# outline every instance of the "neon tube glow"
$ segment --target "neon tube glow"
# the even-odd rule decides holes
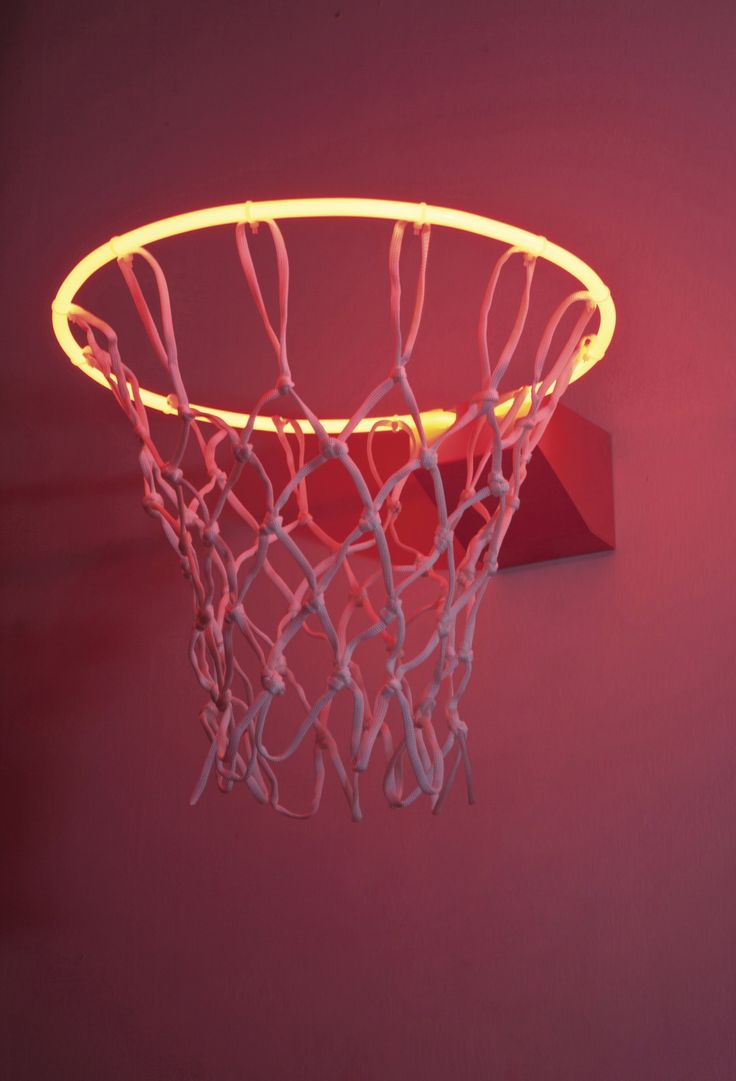
[[[513,226],[468,212],[423,204],[360,198],[310,198],[241,203],[209,208],[171,217],[139,227],[113,239],[86,255],[64,279],[52,304],[52,324],[58,342],[73,364],[100,385],[107,387],[106,379],[89,360],[71,332],[68,316],[79,310],[74,302],[76,295],[90,277],[101,268],[135,248],[144,247],[162,239],[210,227],[296,218],[345,217],[370,218],[442,226],[497,240],[546,260],[566,271],[582,284],[597,305],[600,323],[597,333],[585,336],[586,345],[576,358],[570,382],[583,377],[605,354],[615,329],[615,308],[609,290],[593,269],[571,253],[542,237]],[[244,428],[249,420],[248,414],[192,403],[192,409],[199,414],[217,416],[234,428]],[[438,434],[454,422],[456,413],[438,409],[421,413],[427,433]],[[176,409],[166,397],[141,387],[141,398],[145,407],[175,415]],[[347,419],[329,418],[321,421],[329,433],[338,434],[347,423]],[[276,431],[269,417],[258,417],[255,424],[256,429]],[[377,418],[367,417],[354,430],[370,431]],[[508,411],[511,403],[502,401],[495,409],[500,416]],[[308,420],[296,420],[305,433],[312,430]],[[414,426],[411,418],[407,416],[394,418]]]

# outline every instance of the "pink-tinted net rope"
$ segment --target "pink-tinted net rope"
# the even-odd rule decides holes
[[[181,429],[176,452],[166,460],[155,444],[135,373],[122,362],[114,329],[93,314],[78,308],[73,318],[86,335],[87,354],[105,378],[139,439],[145,507],[159,522],[192,586],[195,617],[190,646],[191,663],[207,700],[199,716],[211,745],[191,801],[196,802],[213,773],[222,792],[243,781],[257,800],[293,817],[310,817],[320,806],[328,761],[332,765],[355,819],[361,817],[359,779],[381,746],[384,795],[392,806],[404,806],[425,795],[437,813],[462,765],[470,802],[474,798],[465,722],[459,708],[472,673],[474,632],[481,600],[497,567],[500,548],[517,507],[529,459],[567,386],[582,335],[595,306],[588,292],[571,293],[552,315],[536,350],[530,408],[524,410],[524,390],[507,395],[509,411],[498,417],[499,388],[525,327],[536,259],[511,247],[495,263],[484,295],[479,320],[481,391],[443,434],[430,443],[407,373],[422,318],[430,226],[417,227],[421,257],[409,332],[402,332],[400,258],[406,223],[395,224],[389,250],[390,303],[396,350],[388,373],[359,406],[338,436],[331,438],[294,384],[287,354],[288,257],[278,224],[268,221],[279,271],[279,319],[274,326],[266,310],[244,223],[236,226],[236,241],[243,272],[274,353],[277,379],[258,400],[243,430],[191,408],[180,370],[167,283],[160,265],[147,250],[138,249],[117,261],[147,335],[167,376]],[[310,482],[325,463],[337,461],[354,487],[360,510],[348,535],[338,540],[310,514]],[[285,399],[312,425],[318,449],[309,457],[301,425],[277,416],[273,423],[289,479],[279,491],[253,442],[255,418]],[[514,253],[524,260],[525,276],[515,324],[497,358],[489,356],[488,319],[501,272]],[[421,471],[428,473],[436,507],[436,531],[424,551],[402,540],[400,499],[408,480]],[[283,804],[279,783],[280,766],[310,743],[314,783],[311,801],[303,812]],[[361,470],[351,454],[351,440],[360,421],[379,412],[382,401],[398,387],[414,426],[380,418],[368,436],[368,470]],[[448,505],[438,460],[445,441],[464,429],[467,436],[466,483],[455,505]],[[309,696],[289,658],[305,634],[322,646],[329,661],[321,688]],[[382,478],[373,449],[375,434],[392,428],[407,449],[405,459]],[[265,576],[282,606],[275,629],[268,632],[264,605],[255,601],[254,583]],[[133,267],[137,257],[153,272],[159,303],[158,320],[151,311]],[[288,692],[292,725],[286,746],[275,747],[284,730],[269,725],[277,700]],[[266,515],[257,517],[238,495],[245,474],[262,489]],[[557,355],[550,359],[553,336],[567,310],[580,303],[580,314]],[[475,514],[480,525],[463,552],[454,542],[454,531],[465,514]],[[206,473],[203,483],[185,472],[186,452],[194,439]],[[386,647],[383,661],[362,671],[361,651],[378,640]],[[347,737],[330,720],[338,701],[347,701]],[[274,545],[290,564],[295,584],[275,566]],[[415,602],[413,589],[421,580],[434,594]],[[226,507],[239,526],[228,533]],[[339,599],[338,577],[349,595],[346,603]],[[510,451],[510,467],[503,469],[503,450]],[[412,635],[429,614],[429,627]]]

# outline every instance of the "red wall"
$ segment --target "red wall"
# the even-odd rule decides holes
[[[730,311],[733,249],[732,16],[726,6],[420,2],[97,5],[38,3],[17,15],[5,48],[4,298],[3,655],[5,661],[3,967],[4,1074],[13,1078],[310,1079],[500,1078],[504,1081],[728,1081],[736,1075],[734,866],[734,518],[730,483],[736,440]],[[153,218],[221,202],[300,194],[355,194],[413,199],[466,208],[543,232],[592,263],[614,290],[620,321],[608,359],[569,392],[568,404],[613,433],[618,549],[612,554],[505,573],[492,584],[478,629],[478,667],[466,700],[479,801],[469,809],[457,791],[439,819],[419,807],[395,813],[369,798],[366,822],[354,826],[333,783],[319,817],[305,825],[276,817],[239,790],[226,800],[210,789],[194,811],[187,799],[206,746],[195,718],[200,698],[185,657],[191,605],[172,555],[140,507],[133,443],[110,398],[67,366],[51,336],[47,307],[66,269],[109,236]],[[338,399],[350,367],[310,370],[313,392]],[[342,321],[361,326],[361,292]],[[441,393],[442,364],[425,386]]]

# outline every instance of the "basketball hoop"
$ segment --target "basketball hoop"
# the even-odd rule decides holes
[[[462,699],[471,676],[476,619],[519,499],[529,460],[567,387],[603,357],[613,334],[616,313],[608,290],[594,272],[575,256],[540,237],[486,218],[442,207],[364,199],[300,199],[217,207],[156,222],[115,238],[83,259],[65,279],[52,306],[53,331],[74,365],[112,392],[139,440],[145,508],[158,520],[192,586],[195,612],[189,657],[207,700],[199,716],[211,745],[191,800],[196,803],[211,775],[224,793],[242,781],[256,799],[291,817],[309,817],[320,807],[327,762],[331,763],[355,819],[361,818],[360,777],[381,756],[384,790],[390,806],[405,806],[424,796],[438,813],[462,765],[470,802],[474,797]],[[279,220],[329,217],[386,219],[394,222],[388,256],[394,353],[379,383],[346,418],[319,417],[296,386],[287,352],[288,255]],[[180,370],[167,281],[148,245],[177,234],[232,224],[242,272],[274,353],[275,377],[249,414],[191,402]],[[437,225],[501,241],[506,248],[493,265],[481,305],[479,324],[480,382],[475,398],[454,410],[420,409],[408,371],[422,319],[431,229]],[[166,396],[143,387],[121,355],[113,327],[74,301],[83,284],[104,265],[117,262],[151,346],[171,388]],[[499,390],[526,326],[534,274],[539,258],[561,267],[581,283],[551,314],[534,352],[532,381],[509,392]],[[498,355],[490,356],[487,325],[500,277],[509,260],[523,263],[524,281],[512,330]],[[315,486],[328,470],[338,469],[355,502],[356,513],[338,536],[331,520],[316,513]],[[270,320],[248,236],[265,223],[275,250],[279,288],[279,320]],[[309,806],[298,812],[282,801],[280,782],[283,764],[309,748],[314,780]],[[408,223],[413,225],[420,252],[409,330],[402,330],[400,258]],[[426,545],[403,526],[411,518],[411,486],[419,479],[432,494],[436,520]],[[457,500],[448,502],[442,478],[443,455],[461,443],[467,481]],[[174,456],[164,457],[151,434],[151,409],[177,416],[180,436]],[[313,690],[291,662],[295,643],[308,640],[321,652]],[[268,630],[254,598],[262,581],[274,589],[279,606],[275,628]],[[139,267],[152,275],[159,307],[154,316],[141,286]],[[383,400],[397,390],[404,405],[400,414],[382,414]],[[478,525],[461,545],[455,531],[470,516]],[[189,446],[197,447],[201,477],[186,467]],[[278,717],[283,701],[297,728],[288,734]],[[378,642],[384,646],[380,664],[361,662]],[[568,312],[575,323],[554,346],[555,336]],[[272,415],[279,402],[287,403],[297,417]],[[388,438],[391,442],[390,465],[380,453]],[[276,565],[277,552],[290,570],[287,576]],[[347,732],[335,717],[344,706]],[[587,326],[597,311],[596,331]]]

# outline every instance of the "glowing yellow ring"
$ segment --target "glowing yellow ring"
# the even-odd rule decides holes
[[[79,310],[73,301],[79,290],[94,273],[126,252],[180,234],[216,226],[293,218],[356,217],[404,221],[443,226],[497,240],[543,258],[571,274],[584,286],[598,306],[600,325],[596,334],[586,336],[586,348],[576,357],[571,382],[583,376],[605,355],[615,327],[615,308],[608,289],[597,274],[579,258],[544,238],[513,226],[478,215],[443,207],[398,201],[354,198],[309,198],[240,203],[210,208],[166,218],[115,237],[83,258],[65,278],[52,305],[52,324],[58,342],[73,364],[102,386],[108,387],[105,377],[91,364],[70,331],[68,316]],[[243,428],[249,421],[248,414],[192,404],[195,412],[219,417],[232,427]],[[455,412],[432,410],[421,414],[428,433],[437,434],[454,422]],[[167,397],[141,387],[141,400],[146,407],[169,413],[177,412]],[[330,433],[339,433],[348,421],[344,419],[326,419],[321,422]],[[258,417],[255,425],[257,429],[274,431],[275,427],[269,417]],[[366,418],[356,426],[356,431],[370,431],[377,418]],[[509,402],[501,402],[497,408],[499,415],[509,410]],[[306,433],[312,430],[307,420],[296,421]],[[411,417],[394,418],[414,426]]]

